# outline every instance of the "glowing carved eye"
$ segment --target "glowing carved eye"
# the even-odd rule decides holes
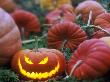
[[[25,62],[29,64],[33,64],[33,63],[28,57],[24,56],[25,60]]]
[[[45,57],[41,62],[40,60],[39,64],[46,64],[48,61],[48,57]]]

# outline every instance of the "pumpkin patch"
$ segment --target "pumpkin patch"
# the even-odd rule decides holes
[[[6,1],[1,0],[0,3],[0,59],[0,82],[110,82],[110,40],[109,35],[110,37],[109,19],[110,21],[109,13],[110,9],[110,1],[108,0],[72,0],[13,0],[4,0]]]

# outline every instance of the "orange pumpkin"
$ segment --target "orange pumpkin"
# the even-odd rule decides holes
[[[108,72],[110,67],[110,47],[107,46],[106,43],[98,39],[89,39],[91,40],[87,40],[81,43],[78,48],[72,56],[67,66],[67,73],[70,74],[71,70],[75,67],[74,71],[73,71],[71,76],[74,77],[76,77],[81,80],[86,79],[87,81],[87,79],[91,80],[89,79],[94,79],[102,76]],[[78,63],[80,60],[81,62],[78,65]],[[77,67],[76,65],[77,63]]]
[[[60,51],[53,49],[39,48],[41,49],[36,50],[38,51],[29,50],[29,49],[18,51],[20,52],[17,52],[13,58],[12,63],[12,69],[18,73],[24,78],[22,79],[32,80],[36,80],[34,81],[39,80],[37,81],[41,80],[41,81],[50,79],[51,78],[56,76],[57,75],[62,74],[60,73],[64,72],[66,64],[65,57],[64,59],[63,53],[60,52]]]
[[[64,4],[59,7],[57,8],[63,11],[67,11],[71,13],[74,13],[75,11],[74,7],[72,5],[68,4]]]
[[[24,28],[25,32],[25,35],[28,36],[29,36],[30,32],[35,32],[36,33],[40,32],[40,23],[38,17],[30,12],[23,10],[17,10],[15,11],[11,14],[16,23],[20,29],[21,31],[21,28]]]
[[[10,13],[14,11],[17,7],[15,3],[14,4],[13,0],[0,0],[0,7],[4,9],[5,10]]]
[[[73,14],[67,11],[57,10],[57,9],[53,11],[51,11],[51,12],[47,14],[45,20],[46,18],[46,23],[50,24],[54,24],[58,23],[62,21],[69,21],[74,22],[75,20],[75,14]]]
[[[65,22],[58,23],[54,25],[49,29],[48,34],[47,41],[48,39],[48,47],[50,48],[61,49],[63,43],[66,39],[66,43],[65,46],[66,48],[70,48],[71,50],[75,50],[73,49],[77,48],[78,45],[82,42],[87,39],[86,33],[82,30],[80,26],[74,23],[70,22],[63,21]]]
[[[77,15],[80,14],[82,15],[82,18],[84,22],[87,22],[90,10],[91,12],[92,10],[92,18],[91,23],[93,23],[95,19],[98,15],[103,13],[107,11],[98,3],[98,2],[90,0],[86,1],[85,1],[81,3],[77,6],[75,10]]]
[[[5,12],[5,11],[0,8],[0,66],[4,65],[8,63],[9,63],[13,56],[17,51],[21,49],[21,44],[22,46],[21,42],[20,33],[17,26],[11,16]]]
[[[95,20],[94,23],[94,24],[99,26],[103,28],[110,28],[110,13],[103,13],[99,15],[98,15]]]

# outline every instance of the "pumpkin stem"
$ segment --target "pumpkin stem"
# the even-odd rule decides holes
[[[79,60],[79,62],[78,60],[74,66],[73,66],[69,75],[71,77],[76,68],[83,62],[83,60]]]
[[[44,24],[42,26],[50,27],[54,24]]]
[[[92,18],[92,10],[91,12],[90,10],[89,15],[87,26],[89,26]]]
[[[65,46],[67,42],[67,40],[64,40],[61,46],[61,50],[64,54],[66,57],[65,50],[66,49]]]
[[[91,25],[90,26],[90,27],[99,28],[97,29],[101,30],[109,35],[110,35],[110,32],[106,30],[99,26]]]
[[[39,37],[35,36],[35,49],[36,53],[38,50],[38,38]]]
[[[84,61],[82,60],[78,60],[80,61],[77,61],[75,65],[74,64],[69,75],[64,78],[66,79],[70,77],[72,77],[72,75],[77,67]]]

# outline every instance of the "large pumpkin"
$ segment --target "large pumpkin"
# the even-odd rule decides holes
[[[64,41],[67,40],[66,44],[65,45],[66,48],[70,48],[71,50],[75,50],[73,49],[77,48],[78,45],[82,42],[87,39],[86,33],[82,30],[80,26],[74,23],[70,22],[60,22],[62,23],[58,23],[54,25],[49,29],[48,34],[47,41],[48,39],[48,47],[51,48],[60,49]]]
[[[57,9],[55,10],[54,10],[50,12],[47,14],[45,20],[46,18],[46,23],[51,24],[55,24],[61,22],[63,20],[64,21],[68,21],[75,22],[75,14],[67,11],[65,9],[65,11]]]
[[[21,43],[20,34],[17,26],[11,16],[4,11],[4,10],[0,8],[0,66],[3,65],[7,64],[7,62],[8,64],[14,54],[21,48]]]
[[[86,1],[85,1],[79,4],[76,8],[76,10],[75,10],[77,15],[80,14],[82,15],[82,18],[84,22],[87,22],[90,11],[92,11],[92,23],[93,23],[97,15],[98,16],[100,14],[104,13],[106,11],[98,2],[90,0]]]
[[[29,50],[29,49],[18,51],[20,52],[17,52],[13,58],[12,63],[12,69],[16,71],[18,73],[25,79],[30,80],[47,80],[51,78],[56,76],[57,75],[62,73],[63,71],[64,73],[66,63],[65,59],[63,55],[64,54],[59,51],[54,49],[39,48],[41,49],[36,50],[38,51]]]
[[[69,75],[72,69],[72,67],[73,69],[76,63],[77,65],[72,74],[72,76],[74,76],[81,80],[84,79],[94,79],[98,77],[102,76],[109,70],[110,66],[110,50],[109,46],[106,46],[108,45],[104,42],[98,39],[90,39],[92,40],[87,40],[80,44],[78,48],[72,56],[67,66],[67,72]],[[80,61],[82,60],[78,66],[78,63],[76,62]]]
[[[17,10],[15,11],[11,14],[16,23],[20,29],[20,31],[22,27],[23,27],[25,31],[25,35],[28,36],[29,36],[30,32],[35,32],[36,33],[40,32],[40,23],[38,17],[30,12],[23,10]]]
[[[98,25],[103,28],[110,28],[110,13],[104,13],[99,15],[98,15],[95,20],[94,23],[96,25]]]
[[[0,0],[0,7],[4,9],[5,10],[10,13],[14,11],[17,7],[15,3],[14,4],[13,0]]]

